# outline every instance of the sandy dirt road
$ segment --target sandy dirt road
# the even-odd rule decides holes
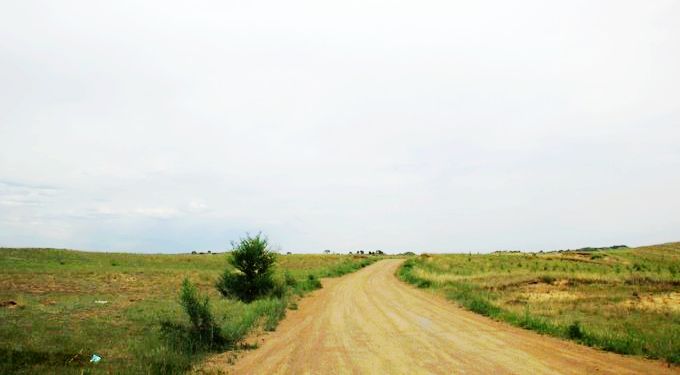
[[[628,357],[596,350],[506,325],[461,309],[445,299],[410,286],[398,280],[394,274],[401,260],[383,260],[359,271],[341,278],[324,280],[324,288],[301,301],[298,311],[291,311],[275,332],[265,336],[259,349],[249,351],[232,366],[227,367],[228,373],[245,374],[507,374],[653,374],[680,373],[677,368],[669,368],[660,362]]]

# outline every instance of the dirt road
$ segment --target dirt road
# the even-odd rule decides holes
[[[265,336],[260,348],[247,352],[229,371],[239,374],[505,374],[591,374],[595,373],[628,374],[651,374],[680,373],[677,368],[669,368],[659,362],[607,353],[509,326],[463,310],[442,298],[402,283],[393,275],[401,260],[384,260],[357,272],[338,279],[324,280],[324,288],[313,295],[302,300],[297,311],[291,311],[275,332]]]

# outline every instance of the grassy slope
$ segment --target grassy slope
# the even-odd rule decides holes
[[[471,310],[515,325],[620,353],[642,355],[653,358],[662,358],[672,363],[680,363],[680,242],[648,247],[600,250],[584,252],[557,252],[534,254],[440,255],[411,258],[398,270],[398,277],[422,288],[433,289]]]
[[[178,290],[183,278],[188,277],[202,293],[211,297],[213,310],[225,333],[234,339],[239,339],[261,322],[269,329],[275,328],[291,299],[268,299],[246,304],[221,298],[213,286],[217,278],[227,266],[225,255],[146,255],[84,252],[48,249],[0,249],[0,302],[14,300],[19,306],[12,308],[0,307],[0,373],[79,373],[83,370],[98,373],[139,373],[176,372],[199,360],[202,355],[175,354],[159,336],[160,320],[182,321],[186,319],[177,301]],[[278,257],[277,274],[279,278],[286,271],[301,283],[292,291],[300,296],[307,290],[305,282],[310,274],[320,277],[336,276],[356,270],[372,260],[338,255],[288,255]],[[92,353],[100,354],[104,360],[95,366],[87,363]],[[96,300],[108,301],[99,305]]]

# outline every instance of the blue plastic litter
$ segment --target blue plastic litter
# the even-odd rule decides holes
[[[94,363],[98,363],[101,359],[101,357],[95,354],[93,354],[91,359],[90,362]]]

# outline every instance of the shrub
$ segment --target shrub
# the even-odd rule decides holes
[[[267,331],[274,331],[276,328],[280,320],[284,318],[286,313],[287,303],[284,299],[266,299],[264,300],[260,300],[264,303],[257,309],[264,318],[264,329]]]
[[[284,279],[287,286],[294,287],[297,285],[297,280],[290,272],[286,270],[284,274]]]
[[[319,279],[313,274],[309,274],[307,280],[306,280],[308,287],[309,290],[318,289],[322,288],[322,285]]]
[[[292,289],[295,294],[301,296],[311,291],[322,288],[322,285],[316,274],[308,274],[307,277],[300,281],[296,282],[296,285]]]
[[[228,268],[220,278],[216,286],[220,293],[226,297],[237,298],[245,302],[250,302],[258,298],[265,296],[272,291],[275,286],[272,274],[272,269],[276,259],[276,254],[269,250],[267,239],[259,234],[253,237],[248,236],[240,240],[239,244],[232,244],[234,248],[229,257],[229,261],[239,272],[232,272]]]
[[[277,279],[279,280],[274,280],[273,286],[269,294],[273,297],[278,298],[280,299],[285,297],[288,289],[287,290],[287,285],[284,280]]]
[[[670,264],[668,268],[670,273],[671,273],[672,277],[675,277],[676,275],[676,274],[680,273],[680,267],[679,267],[675,264]]]
[[[583,338],[584,337],[584,333],[578,321],[574,321],[571,325],[568,326],[567,331],[567,336],[572,339],[578,340]]]
[[[550,284],[554,283],[556,279],[555,278],[555,277],[548,275],[544,275],[540,277],[540,279],[543,283]]]
[[[225,342],[220,329],[215,320],[210,310],[209,298],[207,296],[202,298],[198,294],[196,287],[190,283],[188,279],[185,279],[182,284],[180,295],[180,303],[184,310],[188,316],[190,323],[189,327],[179,324],[166,321],[162,322],[161,332],[170,342],[179,347],[190,352],[196,352],[202,349],[213,349],[222,346]]]

